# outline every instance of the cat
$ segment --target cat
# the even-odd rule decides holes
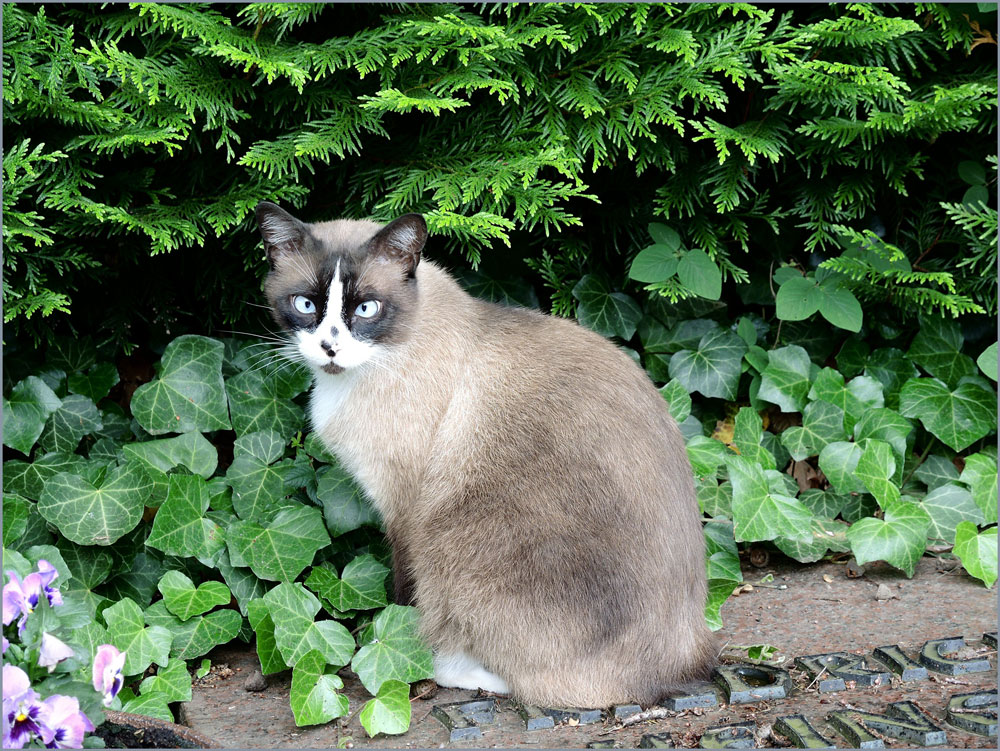
[[[716,657],[714,638],[705,623],[706,575],[701,518],[682,436],[664,401],[642,369],[611,342],[572,321],[472,297],[440,266],[420,257],[429,233],[421,215],[409,213],[384,226],[364,219],[305,224],[271,202],[262,202],[255,211],[270,266],[264,289],[274,317],[314,375],[309,412],[312,426],[381,515],[393,556],[395,601],[419,608],[422,635],[434,652],[435,681],[440,685],[507,693],[524,703],[545,706],[602,707],[631,702],[652,706],[677,685],[708,677]]]

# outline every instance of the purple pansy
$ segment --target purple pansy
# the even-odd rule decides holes
[[[9,580],[3,589],[2,605],[3,624],[8,625],[16,616],[21,615],[18,625],[18,633],[23,632],[27,616],[33,612],[38,603],[40,596],[44,592],[51,606],[63,605],[63,600],[58,589],[50,586],[52,582],[58,575],[57,571],[50,563],[43,559],[38,561],[38,570],[28,575],[22,582],[16,573],[12,571],[7,572]]]
[[[82,748],[84,733],[95,729],[88,717],[80,711],[78,699],[74,697],[55,695],[42,702],[40,717],[42,724],[42,740],[47,748]]]
[[[42,709],[38,694],[31,689],[29,679],[26,673],[16,666],[6,665],[2,669],[3,692],[3,749],[19,749],[35,737],[42,737],[44,728],[39,717]]]
[[[103,704],[108,707],[114,698],[122,688],[124,680],[122,673],[127,653],[120,651],[110,644],[104,644],[99,647],[95,656],[92,669],[93,684],[96,691],[104,695]]]
[[[8,639],[5,637],[0,636],[0,639],[2,639],[2,652],[0,652],[1,653],[5,654],[10,644],[9,643]]]
[[[46,667],[50,673],[54,670],[55,666],[60,662],[73,656],[74,654],[73,650],[60,640],[45,631],[42,636],[39,659],[38,662],[39,666]]]

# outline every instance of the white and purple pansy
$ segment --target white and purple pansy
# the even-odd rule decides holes
[[[59,590],[51,586],[52,581],[58,576],[57,570],[45,559],[38,561],[38,570],[28,575],[22,581],[14,571],[7,571],[8,583],[3,587],[2,604],[3,625],[7,625],[20,615],[18,623],[18,634],[22,633],[28,616],[36,607],[43,592],[51,606],[58,606],[64,604]]]
[[[45,729],[40,717],[43,708],[38,695],[30,686],[30,681],[26,673],[16,666],[5,665],[2,670],[3,692],[3,735],[2,744],[4,749],[19,749],[36,737],[44,738]]]
[[[92,669],[93,685],[96,691],[104,695],[103,704],[109,706],[122,687],[124,682],[122,671],[125,663],[126,653],[120,651],[109,643],[99,646],[95,656]]]
[[[39,658],[38,662],[39,666],[47,668],[51,674],[58,663],[73,656],[74,654],[73,650],[60,640],[45,631],[42,636]]]
[[[40,714],[42,739],[46,748],[82,748],[85,733],[93,731],[95,727],[84,713],[80,711],[78,699],[70,696],[56,695],[43,701]]]

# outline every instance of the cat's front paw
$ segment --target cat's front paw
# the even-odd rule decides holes
[[[510,690],[506,682],[500,677],[484,668],[478,661],[463,652],[448,654],[435,654],[434,659],[434,680],[439,686],[460,688],[472,690],[481,689],[492,693],[509,694]]]

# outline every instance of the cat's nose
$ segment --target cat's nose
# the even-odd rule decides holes
[[[331,345],[325,341],[321,341],[320,346],[329,357],[335,357],[335,351]]]

